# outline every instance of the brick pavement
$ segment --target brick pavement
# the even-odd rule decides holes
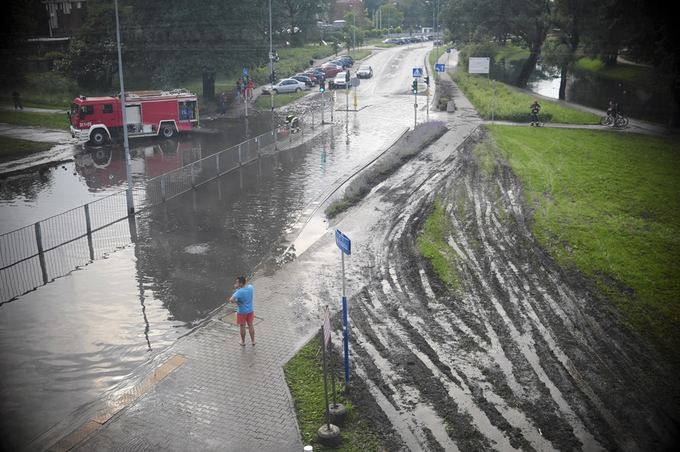
[[[316,314],[309,314],[321,307],[316,297],[326,289],[318,279],[332,276],[337,269],[320,266],[319,253],[310,253],[310,258],[290,263],[273,275],[254,278],[257,346],[239,346],[238,328],[231,323],[230,308],[223,309],[196,330],[180,339],[149,366],[140,370],[140,376],[151,374],[165,361],[177,355],[185,357],[186,361],[127,407],[116,414],[72,450],[140,450],[301,451],[303,447],[291,398],[284,378],[282,366],[317,330],[320,323]],[[317,247],[324,254],[334,250],[331,235],[327,234]],[[300,275],[307,275],[307,288],[299,281]]]

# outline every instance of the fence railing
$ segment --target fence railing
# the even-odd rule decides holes
[[[68,273],[102,256],[134,241],[136,234],[134,219],[128,216],[126,189],[40,221],[32,225],[0,235],[0,305]],[[261,156],[299,145],[304,139],[304,134],[314,128],[314,122],[306,125],[302,123],[298,134],[293,134],[285,125],[156,177],[146,180],[144,184],[133,188],[135,213],[164,202],[259,159]]]

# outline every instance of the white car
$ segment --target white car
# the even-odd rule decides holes
[[[311,89],[304,83],[294,79],[290,79],[286,78],[281,80],[277,83],[270,87],[270,86],[263,88],[263,93],[269,93],[273,91],[274,94],[285,93],[298,92]]]
[[[333,80],[333,88],[343,88],[343,89],[348,87],[347,79],[346,78],[348,73],[346,72],[341,72],[337,74]]]

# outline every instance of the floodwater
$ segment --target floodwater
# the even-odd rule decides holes
[[[96,148],[83,145],[73,145],[72,153],[75,157],[66,162],[53,165],[45,165],[0,179],[0,234],[12,231],[127,188],[123,145],[119,143]],[[146,179],[154,177],[225,149],[270,130],[272,126],[272,119],[267,113],[247,119],[243,118],[224,121],[205,121],[204,127],[213,130],[214,134],[191,134],[173,140],[139,139],[130,141],[130,148],[133,182],[137,186],[142,186]]]
[[[595,75],[582,73],[571,73],[568,77],[565,96],[567,101],[606,111],[610,100],[616,100],[625,114],[635,118],[643,119],[661,123],[667,123],[672,113],[672,105],[670,93],[663,89],[653,90],[625,81],[609,79]],[[542,67],[538,65],[528,85],[529,89],[541,95],[555,99],[559,98],[560,75],[557,69],[550,67]],[[659,80],[659,86],[665,86],[663,82]]]
[[[405,128],[397,120],[390,124],[362,123],[354,114],[336,113],[336,120],[342,121],[306,144],[265,157],[138,215],[133,225],[124,220],[100,232],[121,249],[0,307],[0,357],[4,364],[0,373],[4,430],[17,431],[14,446],[24,445],[82,404],[92,400],[125,377],[220,305],[229,293],[235,275],[251,273],[255,266],[277,251],[280,240],[310,202],[322,195],[328,188],[376,155]],[[119,148],[105,148],[80,155],[70,166],[48,170],[51,175],[26,186],[5,184],[5,193],[24,193],[23,198],[5,199],[4,211],[14,207],[30,222],[38,215],[25,204],[36,206],[53,201],[56,212],[125,186],[123,155]],[[133,163],[136,184],[225,147],[217,137],[174,142],[179,148],[164,148],[165,144],[135,145]],[[65,265],[71,265],[69,258],[87,247],[86,239],[63,248]],[[11,221],[3,220],[6,229]]]

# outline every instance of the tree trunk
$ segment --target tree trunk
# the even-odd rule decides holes
[[[215,96],[215,73],[211,71],[204,70],[202,74],[203,88],[203,95],[204,99],[209,100],[213,100]]]
[[[565,100],[566,96],[566,88],[568,73],[568,65],[563,65],[561,69],[561,76],[560,81],[559,92],[558,96],[559,100]]]
[[[524,63],[521,70],[516,82],[516,86],[521,88],[525,88],[531,75],[535,69],[538,58],[539,57],[541,44],[534,43],[532,46],[531,52],[528,58]]]

